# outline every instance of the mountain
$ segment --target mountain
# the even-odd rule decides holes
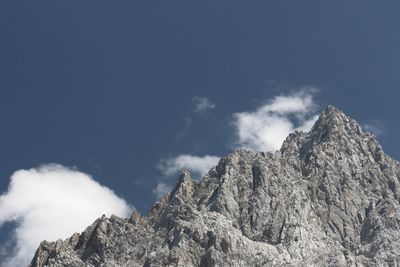
[[[119,218],[115,216],[99,218],[81,234],[75,234],[65,241],[42,242],[31,263],[30,267],[55,266],[400,266],[400,163],[386,155],[373,135],[364,132],[356,122],[334,107],[328,106],[321,114],[310,132],[296,132],[289,135],[278,152],[270,153],[254,153],[244,150],[238,150],[225,157],[198,182],[193,181],[189,172],[183,172],[173,191],[155,203],[149,214],[145,217],[135,212],[129,219]]]

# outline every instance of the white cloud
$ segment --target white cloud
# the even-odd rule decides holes
[[[288,134],[296,130],[309,131],[318,117],[313,113],[316,107],[311,90],[302,90],[300,92],[285,96],[283,95],[275,97],[258,108],[254,111],[248,112],[235,113],[233,123],[236,134],[235,147],[244,148],[254,151],[274,151],[279,149]]]
[[[12,175],[8,191],[0,196],[0,227],[7,221],[15,222],[17,225],[14,231],[15,247],[12,254],[2,262],[2,266],[27,266],[40,242],[44,240],[54,241],[60,238],[64,239],[76,232],[80,232],[93,222],[97,218],[104,214],[108,216],[113,214],[127,218],[133,209],[124,200],[115,195],[113,191],[95,181],[87,174],[58,165],[51,164],[36,169],[22,170],[17,171]]]
[[[156,195],[157,199],[159,199],[169,192],[172,191],[172,186],[167,184],[163,182],[161,182],[157,184],[156,188],[155,188],[151,191]]]
[[[317,120],[319,116],[320,115],[312,115],[309,119],[303,120],[300,125],[296,128],[295,129],[295,130],[300,131],[306,132],[310,131],[313,126]]]
[[[173,158],[163,159],[160,162],[158,166],[159,169],[164,175],[169,176],[177,175],[180,172],[184,170],[189,170],[194,176],[199,178],[205,174],[214,166],[218,163],[220,157],[207,155],[200,157],[202,156],[196,156],[185,154]]]
[[[384,135],[385,131],[385,126],[380,121],[374,120],[362,125],[363,130],[369,132],[373,134],[377,137]]]
[[[203,97],[196,96],[192,98],[192,101],[195,105],[194,109],[196,113],[201,113],[211,109],[214,109],[216,106],[216,104],[212,102],[207,98]]]
[[[220,158],[216,156],[204,155],[206,156],[196,156],[185,154],[171,158],[161,159],[157,167],[163,175],[167,178],[174,178],[181,172],[188,169],[191,173],[194,179],[199,179],[209,171],[212,167],[216,166]],[[162,197],[167,193],[171,191],[173,187],[169,184],[163,181],[158,183],[156,187],[152,191],[158,199]]]

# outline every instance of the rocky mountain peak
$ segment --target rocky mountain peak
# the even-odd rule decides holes
[[[332,106],[327,106],[320,114],[312,129],[308,133],[297,132],[290,134],[283,144],[280,151],[287,157],[300,157],[300,159],[309,163],[312,159],[317,157],[321,158],[325,161],[330,161],[334,162],[340,159],[351,159],[356,158],[360,159],[366,157],[378,162],[387,157],[373,134],[363,132],[361,126],[353,119],[344,114],[343,112]]]
[[[186,170],[181,173],[177,184],[171,193],[171,197],[177,196],[178,195],[184,198],[189,198],[193,193],[195,183],[193,180],[189,171]]]
[[[361,128],[357,122],[351,118],[345,115],[344,113],[333,106],[327,106],[320,114],[318,119],[310,131],[310,135],[314,141],[316,143],[325,141],[325,139],[334,138],[340,138],[340,136],[344,136],[348,137],[355,138],[363,134]]]
[[[81,234],[75,234],[68,241],[42,242],[30,266],[242,266],[400,266],[400,164],[386,155],[374,137],[364,132],[356,122],[334,107],[329,105],[320,115],[310,132],[296,132],[289,135],[278,152],[255,153],[245,150],[237,150],[226,156],[198,182],[193,181],[189,172],[185,171],[181,174],[175,187],[171,192],[155,203],[149,215],[145,216],[135,213],[128,220],[116,217],[98,219]]]

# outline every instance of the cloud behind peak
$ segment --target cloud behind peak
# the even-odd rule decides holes
[[[287,95],[281,95],[273,98],[253,111],[240,112],[233,114],[233,119],[232,123],[235,131],[235,135],[234,148],[245,148],[254,151],[274,151],[279,149],[288,134],[296,130],[306,131],[310,130],[313,124],[316,120],[318,116],[314,113],[316,106],[313,97],[313,90],[301,90],[299,92]]]
[[[97,218],[104,214],[108,216],[112,214],[124,217],[128,217],[133,208],[120,198],[110,189],[101,185],[87,174],[55,164],[51,164],[27,170],[15,171],[11,178],[8,191],[0,196],[0,227],[7,222],[13,222],[17,225],[13,232],[13,242],[15,246],[11,254],[0,260],[1,265],[9,267],[26,266],[33,256],[35,250],[42,240],[54,241],[60,238],[64,239],[76,232],[80,232]],[[10,244],[4,244],[0,247],[4,249]]]

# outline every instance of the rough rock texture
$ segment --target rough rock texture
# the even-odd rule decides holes
[[[46,266],[400,266],[400,164],[384,153],[373,135],[363,132],[358,124],[330,105],[322,113],[309,133],[297,132],[289,135],[279,151],[272,153],[253,153],[243,150],[236,151],[220,160],[219,164],[198,182],[193,181],[187,171],[182,174],[174,190],[155,204],[148,216],[143,217],[135,212],[129,220],[116,217],[98,219],[81,234],[75,234],[66,241],[42,242],[31,263],[31,267]]]

